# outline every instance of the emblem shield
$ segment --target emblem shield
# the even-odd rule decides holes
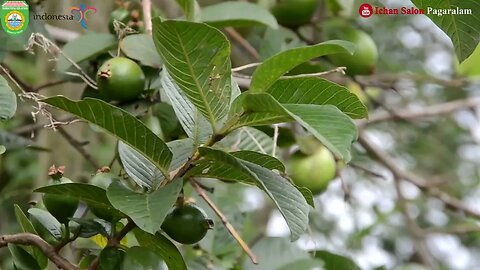
[[[7,1],[1,5],[1,11],[0,13],[2,26],[6,33],[13,35],[21,34],[27,28],[29,21],[29,8],[28,4],[24,1]]]

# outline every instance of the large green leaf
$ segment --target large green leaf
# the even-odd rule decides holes
[[[256,4],[246,2],[228,1],[205,7],[202,11],[201,17],[202,21],[216,27],[224,27],[229,26],[236,27],[249,26],[264,25],[273,28],[278,28],[278,24],[274,16],[266,9]]]
[[[308,226],[308,220],[309,206],[303,195],[289,180],[270,170],[253,163],[246,161],[242,161],[260,180],[264,186],[264,190],[273,201],[284,218],[289,228],[291,233],[290,237],[292,241],[296,240],[304,233]]]
[[[269,89],[272,84],[284,74],[295,67],[314,58],[330,54],[341,53],[354,53],[354,44],[346,41],[332,40],[315,45],[290,49],[279,53],[263,62],[254,72],[250,86],[250,90],[255,93],[263,92]]]
[[[355,94],[350,92],[347,88],[327,80],[319,78],[297,78],[291,79],[280,80],[276,82],[268,89],[267,93],[271,94],[280,104],[310,104],[325,105],[329,104],[335,106],[350,117],[356,119],[368,117],[368,112],[366,107]]]
[[[149,190],[156,189],[164,178],[161,171],[150,161],[137,151],[123,142],[118,142],[118,153],[123,167],[132,180],[139,186],[147,188]]]
[[[466,59],[475,49],[480,40],[480,28],[477,26],[480,25],[480,17],[477,15],[480,14],[480,2],[476,0],[439,0],[435,1],[421,0],[412,0],[413,3],[419,8],[423,9],[428,17],[449,36],[453,43],[457,57],[458,57],[460,62]],[[452,10],[457,11],[457,8],[463,10],[470,10],[472,14],[447,14],[447,11]]]
[[[88,98],[81,101],[73,101],[65,97],[59,96],[48,98],[41,101],[71,113],[99,126],[140,152],[159,168],[165,176],[168,175],[168,169],[172,158],[172,154],[167,145],[140,121],[126,111],[100,100]]]
[[[120,46],[125,55],[133,59],[140,61],[140,63],[144,65],[149,66],[156,68],[161,68],[162,64],[161,58],[156,50],[155,45],[151,36],[146,34],[137,34],[135,35],[130,35],[126,37],[120,42]]]
[[[67,196],[69,197],[76,198],[86,203],[91,207],[105,210],[119,216],[122,214],[114,208],[107,198],[106,191],[99,187],[93,185],[80,183],[66,183],[64,184],[52,185],[39,188],[33,191],[36,192],[54,194]]]
[[[125,251],[121,250],[119,247],[115,247],[109,246],[107,247],[106,247],[100,252],[99,257],[99,261],[98,265],[97,270],[116,270],[120,269],[123,260],[125,255]]]
[[[187,270],[185,262],[182,255],[174,244],[164,236],[159,233],[153,235],[145,232],[135,228],[134,233],[136,238],[138,242],[142,247],[146,247],[153,251],[157,254],[162,258],[163,258],[167,265],[169,270]]]
[[[308,217],[309,207],[304,197],[289,181],[278,174],[266,168],[248,161],[243,160],[223,151],[211,148],[200,147],[199,152],[205,158],[214,161],[214,164],[221,163],[229,167],[229,170],[223,170],[227,174],[236,174],[236,177],[243,177],[248,179],[247,181],[257,184],[273,201],[285,219],[290,229],[292,241],[298,239],[301,234],[304,233],[308,225]]]
[[[16,95],[15,94],[10,87],[6,79],[2,76],[0,76],[0,121],[3,120],[7,120],[11,118],[15,113],[17,105]]]
[[[334,270],[338,269],[347,270],[361,270],[361,268],[354,263],[350,258],[332,253],[324,250],[316,250],[318,251],[314,251],[314,256],[319,259],[320,259],[324,262],[324,266],[325,270]]]
[[[50,234],[58,240],[62,238],[62,233],[61,226],[60,222],[59,222],[47,211],[42,209],[36,208],[30,208],[28,211],[32,218],[36,219]]]
[[[324,145],[338,158],[342,159],[346,162],[350,161],[351,157],[350,150],[351,144],[357,139],[358,135],[356,127],[353,121],[347,116],[341,112],[338,108],[331,105],[315,105],[293,104],[285,104],[284,106],[292,117],[319,140]]]
[[[155,44],[165,64],[166,68],[173,79],[191,101],[210,122],[215,132],[218,122],[227,114],[231,93],[231,78],[230,45],[226,37],[218,30],[205,24],[180,21],[169,21],[161,22],[160,18],[153,19],[153,36]]]
[[[263,93],[259,94],[248,94],[244,96],[243,104],[244,109],[247,113],[241,117],[238,126],[249,125],[262,125],[295,120],[310,132],[338,158],[348,162],[351,158],[350,151],[350,146],[357,137],[357,130],[355,125],[351,119],[336,107],[331,105],[299,104],[281,104],[268,94]]]
[[[122,264],[121,270],[130,270],[134,269],[139,270],[168,270],[168,269],[164,261],[155,253],[149,249],[144,247],[135,246],[130,248],[126,251],[125,257]]]
[[[33,226],[31,222],[21,209],[16,203],[14,206],[15,214],[17,221],[21,227],[23,232],[29,233],[38,234]],[[47,258],[44,254],[38,247],[34,246],[31,247],[32,251],[31,254],[36,260],[39,266],[43,269],[47,266],[48,262]]]
[[[243,270],[266,270],[279,269],[283,266],[290,263],[303,259],[308,259],[309,257],[308,253],[302,250],[297,246],[291,243],[285,238],[263,238],[254,245],[252,249],[253,253],[258,257],[259,263],[258,265],[254,265],[248,258],[245,258],[243,262]]]
[[[161,74],[161,81],[164,92],[171,104],[179,121],[188,137],[192,139],[196,145],[206,141],[209,136],[212,135],[212,128],[205,117],[193,104],[185,95],[171,77],[168,72],[164,69]]]
[[[114,207],[130,217],[140,229],[153,234],[160,229],[160,226],[169,211],[174,204],[183,185],[183,181],[180,179],[175,179],[175,180],[151,193],[144,193],[146,194],[137,193],[131,190],[118,181],[112,183],[107,190],[107,197]]]
[[[152,190],[156,189],[164,178],[160,170],[157,169],[156,166],[137,151],[122,142],[120,142],[118,146],[118,150],[121,161],[124,168],[127,173],[138,185],[146,188]],[[183,165],[193,153],[193,141],[190,139],[181,139],[166,143],[173,155],[169,170],[170,171],[177,169]]]
[[[242,127],[229,134],[222,140],[218,144],[232,151],[247,150],[254,151],[266,154],[272,153],[273,145],[274,144],[272,138],[263,132],[257,129],[249,127]]]
[[[235,157],[253,163],[271,170],[277,170],[281,172],[285,172],[285,167],[283,163],[281,161],[274,157],[270,155],[259,153],[255,151],[239,151],[235,152],[230,153]]]
[[[27,270],[39,270],[41,269],[34,257],[28,253],[28,252],[18,245],[10,244],[8,244],[8,248],[12,256],[14,264],[16,268],[16,269]]]
[[[117,38],[113,35],[109,34],[89,33],[90,34],[83,35],[67,43],[62,49],[65,54],[72,60],[77,63],[86,60],[91,59],[105,52],[114,47],[117,42]],[[65,72],[71,67],[71,63],[62,55],[58,57],[57,67],[58,72]]]

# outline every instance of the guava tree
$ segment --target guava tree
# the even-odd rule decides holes
[[[13,201],[9,206],[17,221],[16,232],[0,234],[0,247],[7,247],[13,269],[44,269],[51,265],[64,269],[361,269],[343,250],[317,248],[306,250],[293,243],[312,231],[318,233],[318,206],[318,198],[336,176],[341,181],[345,198],[352,195],[341,175],[349,166],[377,176],[375,171],[349,162],[367,157],[375,159],[392,174],[398,207],[415,242],[415,256],[404,262],[418,262],[428,268],[439,267],[424,242],[424,230],[411,216],[401,186],[405,180],[467,218],[479,218],[480,214],[447,190],[426,182],[424,178],[405,169],[366,134],[366,124],[395,119],[405,121],[428,116],[445,114],[478,105],[478,99],[467,98],[417,112],[395,113],[372,94],[371,86],[388,88],[381,79],[381,54],[371,36],[348,21],[349,17],[358,18],[357,10],[349,14],[344,1],[259,1],[255,3],[232,1],[208,5],[191,0],[171,4],[183,11],[176,15],[162,5],[144,1],[118,1],[101,33],[87,32],[72,39],[38,23],[22,35],[13,37],[2,34],[0,93],[0,157],[6,160],[18,150],[27,147],[50,153],[64,163],[35,168],[36,177],[48,180],[38,185],[30,185],[28,192],[37,198],[27,207],[28,199]],[[475,16],[447,16],[447,20],[431,19],[452,39],[458,59],[462,62],[472,54],[480,39],[480,31],[470,26],[480,24]],[[24,79],[29,67],[23,59],[16,72],[9,59],[23,58],[26,50],[39,59],[55,60],[54,68],[46,71],[50,80],[35,87]],[[50,131],[65,138],[83,160],[61,159],[63,149],[47,148],[34,139],[19,135]],[[265,227],[272,210],[280,214],[289,230],[289,238],[267,237]],[[253,193],[266,200],[262,209],[257,209],[245,198]],[[455,4],[479,12],[480,6],[470,0]],[[438,84],[457,83],[416,74],[418,80],[426,79]],[[7,171],[0,176],[8,183],[17,176]],[[449,9],[448,0],[427,5]],[[31,1],[32,11],[42,10],[41,1]],[[420,8],[428,8],[422,1],[412,1]],[[83,125],[82,133],[73,134],[77,125]],[[73,84],[82,94],[67,91]],[[369,119],[367,104],[375,112]],[[471,79],[460,79],[460,88]],[[84,142],[80,137],[93,138],[91,142]],[[21,173],[21,165],[17,164],[14,171]],[[60,92],[46,91],[57,86]],[[469,59],[460,66],[467,69]]]

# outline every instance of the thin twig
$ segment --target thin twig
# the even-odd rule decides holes
[[[151,0],[142,0],[143,15],[144,19],[145,27],[145,33],[149,35],[153,34],[152,33],[152,26],[151,13],[151,9],[152,3],[151,5]]]
[[[247,69],[251,68],[256,67],[262,64],[261,62],[257,62],[255,63],[251,63],[241,66],[234,68],[230,69],[233,71],[231,72],[237,72]]]
[[[226,27],[225,30],[229,36],[233,39],[242,47],[246,50],[248,54],[250,54],[255,61],[258,61],[260,58],[259,54],[255,48],[232,27]]]
[[[372,175],[372,176],[384,179],[386,179],[386,177],[385,176],[378,173],[371,169],[365,167],[365,166],[353,162],[349,162],[351,163],[348,163],[348,166],[363,172],[367,174]]]
[[[336,67],[336,68],[329,70],[321,72],[293,75],[283,76],[279,78],[281,79],[285,79],[300,78],[315,77],[319,77],[327,75],[334,73],[339,73],[343,75],[345,74],[346,67]]]
[[[60,54],[71,64],[79,71],[81,75],[80,77],[91,87],[96,89],[96,81],[89,77],[89,76],[80,66],[60,49],[55,43],[51,41],[40,33],[32,33],[29,39],[28,44],[27,50],[31,50],[35,44],[40,47],[54,57],[56,57]]]
[[[29,233],[17,233],[19,234],[8,235],[4,235],[0,236],[0,248],[7,246],[10,242],[11,244],[24,245],[35,246],[39,248],[49,259],[52,262],[60,269],[69,270],[78,270],[79,268],[71,263],[56,252],[54,247],[47,243],[47,242],[37,235]]]
[[[32,89],[32,92],[38,92],[46,88],[58,85],[63,84],[68,82],[68,80],[59,80],[57,81],[49,82],[39,86]]]
[[[80,142],[76,139],[74,138],[67,132],[61,127],[56,126],[59,132],[69,143],[73,147],[96,169],[100,168],[100,166],[98,162],[83,148],[84,144]]]
[[[276,155],[276,150],[278,141],[279,133],[279,128],[278,124],[274,124],[273,126],[274,130],[273,139],[272,152],[272,156],[275,157]]]
[[[235,239],[237,241],[244,251],[249,257],[254,264],[259,264],[256,257],[248,246],[233,226],[226,217],[211,199],[207,195],[204,191],[195,180],[191,179],[190,183],[196,191],[205,201],[217,215],[221,220],[224,225],[229,232]]]

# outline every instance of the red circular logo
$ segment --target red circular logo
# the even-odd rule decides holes
[[[366,18],[367,18],[373,15],[373,8],[370,4],[364,3],[359,8],[359,13],[361,17]]]

